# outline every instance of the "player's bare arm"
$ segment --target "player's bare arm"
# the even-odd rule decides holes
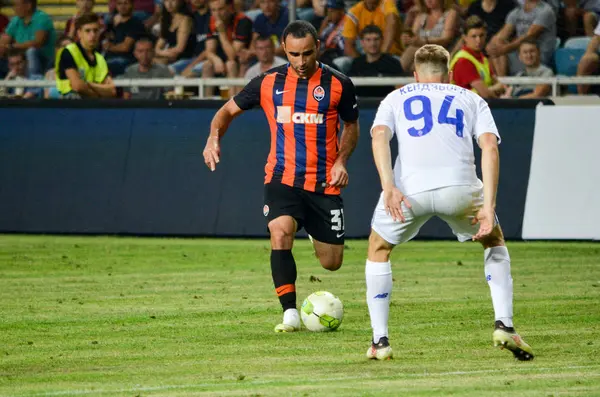
[[[331,180],[329,184],[330,186],[334,186],[342,188],[348,186],[349,179],[346,167],[347,162],[357,145],[359,136],[359,124],[358,120],[351,122],[345,122],[340,141],[340,148],[335,162],[331,170]]]
[[[213,118],[210,128],[210,131],[205,148],[203,152],[205,163],[213,172],[220,160],[220,138],[224,135],[232,120],[243,112],[233,100],[229,100],[226,104],[219,109]]]
[[[402,202],[408,209],[412,206],[404,194],[396,187],[394,177],[392,166],[390,143],[393,134],[389,127],[381,125],[373,126],[372,133],[372,147],[374,159],[378,171],[383,192],[383,199],[386,212],[389,215],[396,221],[404,222],[405,220],[402,209]]]
[[[473,238],[473,240],[480,240],[491,234],[494,228],[497,189],[499,174],[499,161],[498,138],[492,133],[484,133],[478,138],[478,143],[482,151],[481,162],[483,184],[484,186],[484,201],[483,208],[477,213],[476,220],[480,225],[479,231]]]

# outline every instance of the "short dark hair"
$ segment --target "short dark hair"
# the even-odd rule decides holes
[[[78,30],[82,28],[85,25],[93,23],[99,24],[99,18],[97,14],[93,13],[86,13],[77,18],[75,22],[75,29]]]
[[[306,21],[302,20],[297,20],[287,25],[283,32],[282,36],[282,40],[284,43],[288,35],[290,35],[295,38],[303,38],[309,35],[314,39],[315,45],[318,40],[318,35],[316,30],[312,24]]]
[[[377,34],[380,38],[383,37],[383,32],[377,25],[371,24],[365,27],[360,33],[360,37],[362,38],[367,34]]]
[[[538,51],[540,50],[539,46],[536,40],[534,39],[527,39],[523,41],[519,44],[519,52],[523,45],[527,44],[535,46]]]
[[[402,30],[401,34],[405,34],[409,36],[410,37],[414,37],[415,35],[414,31],[412,29],[406,28]]]
[[[20,50],[13,49],[9,51],[8,52],[6,56],[7,60],[8,58],[17,57],[17,56],[25,60],[26,60],[26,57],[24,52]]]
[[[156,41],[153,36],[151,36],[146,34],[141,36],[136,40],[135,44],[140,43],[148,42],[149,43],[153,46],[155,45],[155,41]]]
[[[272,43],[273,43],[273,38],[270,36],[266,35],[262,34],[264,35],[260,35],[254,40],[259,41],[268,41]]]
[[[483,19],[476,15],[472,15],[465,20],[465,22],[463,30],[463,34],[468,34],[468,32],[472,29],[485,29],[487,32],[487,25]]]

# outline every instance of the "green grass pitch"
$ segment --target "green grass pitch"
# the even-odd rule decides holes
[[[370,327],[365,299],[364,268],[366,241],[349,241],[343,268],[333,274],[320,268],[306,239],[297,241],[294,252],[298,265],[298,305],[311,291],[328,290],[339,296],[345,307],[345,318],[338,332],[275,334],[272,329],[282,318],[270,277],[269,245],[267,240],[159,239],[99,237],[5,236],[0,236],[0,396],[190,396],[194,395],[313,396],[600,396],[600,243],[509,242],[515,291],[515,326],[537,355],[533,362],[516,362],[510,353],[492,348],[493,312],[483,269],[483,252],[477,244],[452,242],[412,242],[398,248],[393,257],[394,284],[390,325],[390,339],[396,359],[384,362],[367,361],[364,355],[370,343]]]

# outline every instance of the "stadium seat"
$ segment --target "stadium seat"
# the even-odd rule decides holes
[[[577,68],[579,61],[585,52],[585,49],[559,48],[554,55],[555,63],[557,74],[567,76],[574,76],[577,72]]]
[[[564,48],[577,49],[581,49],[585,50],[587,47],[591,39],[591,37],[584,36],[582,37],[572,37],[567,39],[564,45]]]
[[[557,37],[556,40],[555,46],[555,50],[556,50],[560,47],[561,41],[561,39]]]
[[[54,20],[53,23],[55,30],[58,31],[62,32],[65,30],[67,21],[63,20],[57,21],[59,20]]]
[[[555,64],[557,75],[568,76],[575,76],[577,72],[578,63],[582,57],[585,52],[585,49],[564,48],[560,48],[555,52],[554,57]],[[568,85],[568,92],[572,93],[576,93],[576,85]]]

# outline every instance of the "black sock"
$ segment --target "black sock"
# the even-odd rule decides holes
[[[275,288],[281,304],[284,311],[288,309],[296,308],[296,298],[295,283],[297,276],[296,264],[291,250],[271,250],[271,264],[272,276]]]

